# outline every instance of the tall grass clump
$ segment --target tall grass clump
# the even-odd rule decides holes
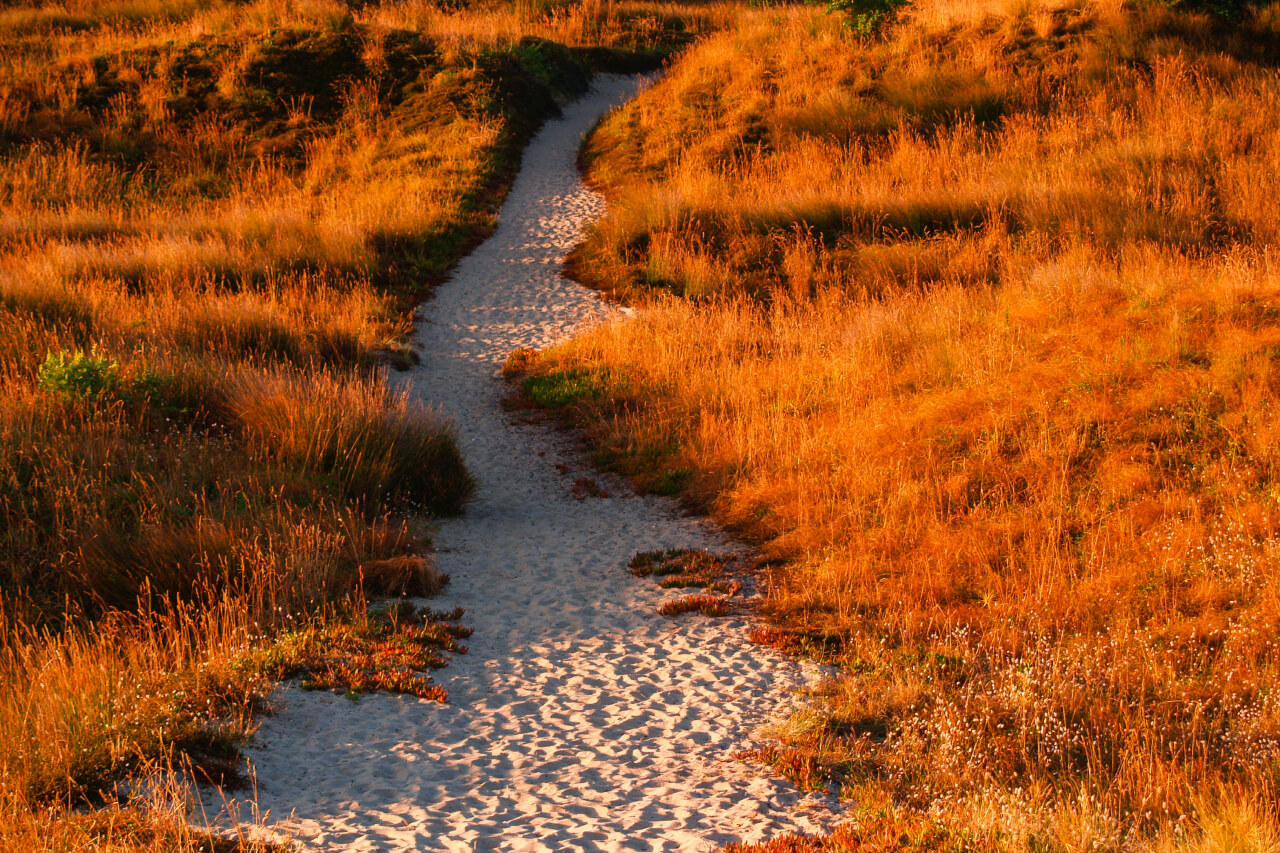
[[[383,382],[372,380],[345,380],[331,374],[248,373],[231,383],[227,393],[233,421],[248,435],[251,446],[289,468],[316,472],[331,477],[340,494],[375,511],[395,502],[419,512],[441,515],[458,514],[473,485],[464,467],[452,429],[420,404],[410,399],[407,391],[392,393]]]
[[[653,484],[678,471],[683,495],[762,542],[772,562],[765,611],[775,624],[760,640],[830,660],[841,673],[779,731],[776,748],[756,756],[811,786],[834,788],[854,802],[850,826],[825,841],[789,839],[762,849],[1268,850],[1279,830],[1274,810],[1280,742],[1276,464],[1277,233],[1275,7],[1264,4],[1233,20],[1153,3],[952,3],[916,2],[874,40],[852,39],[820,9],[758,9],[681,56],[664,80],[603,122],[586,145],[589,178],[609,194],[612,208],[571,261],[578,276],[647,310],[592,331],[535,359],[532,378],[574,376],[600,390],[569,403],[597,443],[599,460]]]

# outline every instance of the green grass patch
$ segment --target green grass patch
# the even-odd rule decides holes
[[[681,493],[685,488],[695,472],[693,468],[687,467],[680,467],[641,475],[637,478],[639,486],[647,492],[663,496],[675,496]]]
[[[526,378],[521,386],[524,396],[536,406],[556,412],[585,401],[596,401],[603,399],[609,387],[604,374],[579,368],[572,368]]]

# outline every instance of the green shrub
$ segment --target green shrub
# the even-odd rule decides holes
[[[153,403],[167,392],[171,377],[161,375],[147,367],[134,370],[131,376],[125,376],[117,360],[99,353],[95,346],[88,354],[78,349],[74,353],[49,351],[37,372],[38,385],[47,391],[75,398],[95,398],[105,395],[131,402]]]
[[[1237,20],[1243,17],[1249,10],[1252,4],[1244,0],[1163,0],[1165,6],[1173,9],[1200,12],[1205,12],[1229,20]]]
[[[79,397],[97,396],[117,389],[120,384],[120,368],[117,360],[98,354],[96,348],[88,353],[78,350],[73,353],[48,351],[45,360],[38,370],[37,379],[41,387],[52,392]]]
[[[894,19],[902,8],[910,4],[910,0],[828,0],[827,11],[832,14],[840,14],[844,16],[843,25],[859,36],[863,37],[873,35]]]

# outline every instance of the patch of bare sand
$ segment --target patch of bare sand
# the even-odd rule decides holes
[[[333,694],[284,690],[279,716],[266,720],[250,755],[256,767],[259,805],[308,848],[357,851],[458,850],[703,850],[736,839],[758,840],[789,829],[815,830],[827,802],[733,759],[733,752],[749,743],[765,712],[786,705],[806,675],[796,663],[748,643],[743,619],[661,618],[654,607],[667,596],[650,581],[633,579],[624,566],[635,551],[664,547],[734,547],[706,523],[678,515],[672,500],[633,496],[625,483],[604,481],[610,497],[573,498],[573,479],[585,473],[579,451],[544,427],[514,425],[501,408],[500,364],[512,349],[548,345],[611,313],[596,294],[561,277],[562,262],[585,226],[603,212],[603,199],[582,184],[574,163],[581,138],[602,114],[634,94],[637,79],[607,76],[531,142],[495,235],[469,256],[423,308],[417,338],[423,362],[408,378],[414,394],[441,406],[459,427],[463,451],[480,489],[464,517],[440,525],[438,567],[454,578],[435,607],[464,606],[474,631],[469,652],[435,675],[450,692],[449,705],[378,694],[353,702]]]

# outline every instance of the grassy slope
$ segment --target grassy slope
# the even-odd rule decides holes
[[[1269,5],[1237,28],[1145,3],[952,4],[923,0],[883,39],[858,45],[822,14],[804,9],[759,10],[685,54],[661,83],[603,124],[585,152],[593,179],[611,194],[611,211],[574,260],[581,277],[652,309],[549,352],[534,367],[536,390],[588,420],[603,462],[634,473],[650,488],[683,493],[766,543],[776,562],[766,608],[781,629],[762,638],[831,658],[843,671],[816,706],[781,729],[784,746],[765,757],[807,785],[833,784],[858,803],[854,825],[830,849],[1272,849],[1280,835],[1276,812],[1280,598],[1275,571],[1280,519],[1275,351],[1280,338],[1275,244],[1279,10]]]
[[[0,728],[0,846],[9,849],[198,849],[208,842],[183,828],[179,811],[126,809],[83,820],[65,810],[125,776],[189,761],[224,769],[263,692],[272,655],[244,650],[348,598],[363,577],[428,585],[433,579],[406,518],[459,511],[470,487],[448,425],[388,390],[374,368],[403,358],[409,300],[487,233],[524,141],[561,100],[584,90],[593,65],[647,64],[711,23],[712,11],[674,5],[490,7],[449,11],[416,5],[155,0],[20,7],[0,11],[0,559]]]

